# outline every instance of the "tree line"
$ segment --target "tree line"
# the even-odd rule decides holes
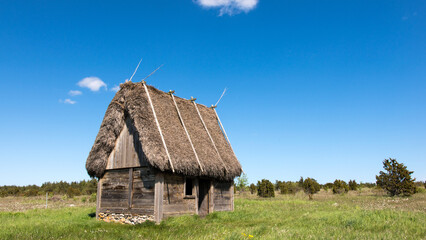
[[[43,195],[47,193],[54,195],[66,195],[69,197],[84,195],[90,195],[97,192],[97,179],[92,179],[87,181],[85,180],[77,182],[77,181],[69,183],[64,181],[56,182],[46,182],[39,186],[35,185],[19,186],[0,186],[0,197],[15,196],[34,196]]]
[[[281,181],[277,180],[274,184],[267,179],[263,179],[256,184],[253,183],[248,186],[248,182],[247,175],[244,174],[237,178],[235,184],[235,190],[242,191],[249,189],[251,193],[263,197],[275,197],[275,190],[281,194],[294,194],[300,191],[304,191],[312,200],[314,194],[320,191],[321,188],[325,190],[331,189],[334,194],[342,194],[362,188],[370,188],[377,187],[386,190],[390,196],[394,196],[398,195],[409,196],[426,187],[426,182],[415,182],[416,179],[411,177],[413,171],[409,171],[403,163],[399,163],[394,159],[390,158],[383,161],[383,167],[385,171],[380,171],[376,178],[376,183],[358,183],[354,180],[350,180],[347,184],[344,180],[336,179],[333,183],[319,184],[315,179],[307,177],[305,180],[302,176],[299,181],[295,182],[289,181]],[[417,188],[423,185],[424,188]]]

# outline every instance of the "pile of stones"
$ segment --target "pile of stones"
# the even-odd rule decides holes
[[[126,214],[106,213],[99,213],[99,220],[101,220],[107,222],[112,222],[124,224],[129,224],[134,225],[143,223],[147,221],[154,221],[154,216],[152,215],[138,215]]]

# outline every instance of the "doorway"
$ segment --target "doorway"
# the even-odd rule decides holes
[[[199,187],[198,206],[198,214],[201,216],[206,216],[209,212],[209,192],[211,183],[210,180],[199,179]]]

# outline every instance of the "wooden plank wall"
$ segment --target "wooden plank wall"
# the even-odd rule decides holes
[[[163,218],[163,199],[164,181],[164,177],[163,173],[157,173],[155,177],[155,187],[154,206],[154,218],[157,223],[160,223]]]
[[[100,192],[99,212],[128,213],[154,215],[154,194],[155,174],[147,167],[143,167],[141,168],[132,168],[108,170],[100,181],[101,193]]]
[[[143,153],[138,134],[134,127],[129,118],[126,118],[126,123],[123,128],[118,138],[117,138],[115,146],[108,159],[107,169],[114,169],[135,167],[148,166],[148,163]]]
[[[232,187],[233,183],[231,182],[224,182],[214,181],[213,186],[214,184],[214,192],[213,197],[214,207],[214,211],[232,211],[233,209],[233,191]]]
[[[168,217],[173,216],[184,214],[195,214],[197,211],[197,198],[185,198],[184,185],[185,178],[183,176],[164,173],[164,185],[163,189],[164,193],[163,198],[163,219]],[[194,183],[193,193],[195,194],[197,190]]]
[[[141,168],[134,168],[133,175],[133,192],[132,205],[131,207],[133,211],[144,212],[151,215],[154,214],[154,202],[155,188],[154,190],[155,182],[155,173],[151,169],[147,167]]]

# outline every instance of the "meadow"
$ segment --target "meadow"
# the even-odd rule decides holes
[[[0,239],[426,239],[426,193],[418,193],[410,197],[387,197],[381,190],[365,188],[360,190],[338,195],[322,190],[311,200],[302,192],[291,195],[283,195],[277,194],[275,198],[267,199],[260,198],[247,192],[235,195],[235,212],[215,212],[202,219],[197,216],[185,216],[169,218],[158,225],[151,222],[133,226],[98,221],[94,216],[95,210],[95,203],[87,201],[83,202],[81,197],[71,198],[59,197],[49,200],[48,209],[44,209],[45,201],[43,197],[8,197],[0,198]]]

